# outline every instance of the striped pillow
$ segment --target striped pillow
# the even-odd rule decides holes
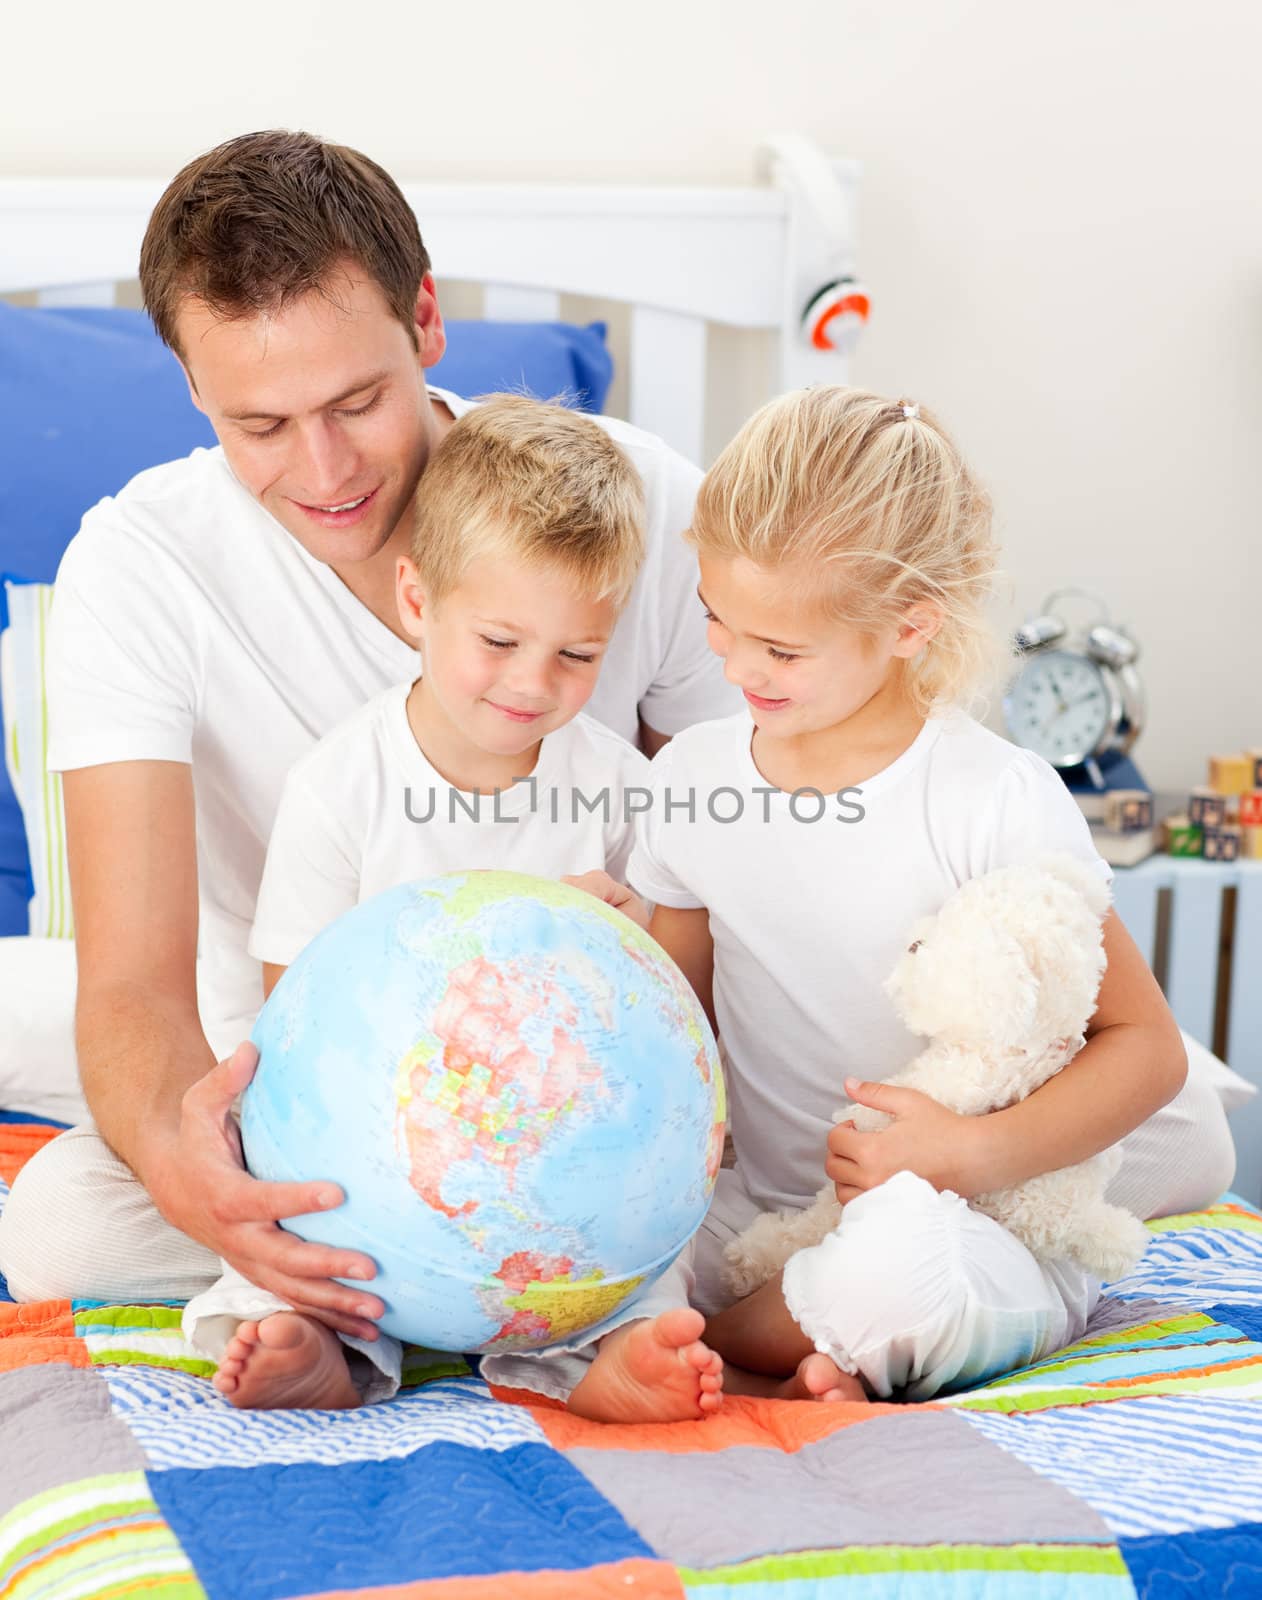
[[[4,583],[10,625],[0,635],[0,700],[5,708],[5,762],[24,818],[34,890],[29,909],[29,933],[39,937],[72,938],[74,933],[66,858],[61,776],[46,769],[49,728],[44,682],[44,656],[53,585]]]

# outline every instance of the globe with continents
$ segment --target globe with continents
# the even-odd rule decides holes
[[[580,889],[516,873],[475,870],[406,884],[353,908],[314,939],[288,968],[261,1012],[252,1035],[261,1059],[242,1106],[242,1136],[249,1169],[266,1180],[334,1180],[346,1191],[343,1206],[284,1224],[305,1238],[365,1252],[379,1265],[372,1288],[387,1305],[380,1326],[398,1338],[437,1350],[471,1352],[530,1350],[589,1336],[620,1315],[670,1265],[702,1221],[717,1177],[725,1125],[724,1087],[713,1036],[688,982],[658,944],[629,919]]]

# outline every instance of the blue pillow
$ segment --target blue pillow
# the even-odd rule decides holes
[[[447,324],[448,349],[437,365],[427,370],[427,378],[439,387],[469,397],[504,391],[524,392],[545,399],[563,398],[578,409],[600,413],[613,377],[613,363],[606,342],[606,324],[597,321],[583,327],[560,322],[508,323],[481,321],[455,321]]]
[[[209,423],[192,404],[182,372],[141,311],[117,308],[33,309],[0,304],[0,573],[28,581],[52,581],[62,554],[86,510],[121,487],[139,471],[215,442]],[[503,390],[526,391],[545,398],[566,395],[587,410],[600,411],[613,374],[603,324],[456,322],[448,323],[449,349],[432,373],[438,386],[469,396]],[[0,760],[0,935],[25,932],[30,878],[21,814]]]

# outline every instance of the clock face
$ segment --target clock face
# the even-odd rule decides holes
[[[1077,765],[1093,753],[1110,728],[1113,712],[1111,697],[1097,665],[1086,657],[1060,649],[1031,655],[1004,701],[1005,716],[1011,737],[1058,767]]]

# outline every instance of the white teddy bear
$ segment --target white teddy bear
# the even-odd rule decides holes
[[[1107,887],[1095,871],[1070,857],[1056,856],[1031,865],[1005,867],[968,881],[933,916],[920,920],[885,987],[909,1030],[931,1041],[906,1069],[885,1081],[924,1092],[958,1114],[980,1115],[1022,1100],[1066,1065],[1082,1045],[1105,965],[1101,923],[1110,902]],[[1083,1162],[1030,1179],[1019,1186],[974,1197],[969,1204],[998,1220],[1040,1259],[1067,1258],[1106,1282],[1124,1276],[1142,1255],[1149,1235],[1136,1216],[1104,1201],[1105,1188],[1121,1164],[1119,1145]],[[796,1252],[819,1242],[838,1225],[842,1213],[830,1183],[807,1210],[764,1214],[725,1248],[729,1287],[743,1297],[771,1277]],[[865,1129],[881,1129],[891,1118],[870,1108],[847,1105],[834,1116]]]

